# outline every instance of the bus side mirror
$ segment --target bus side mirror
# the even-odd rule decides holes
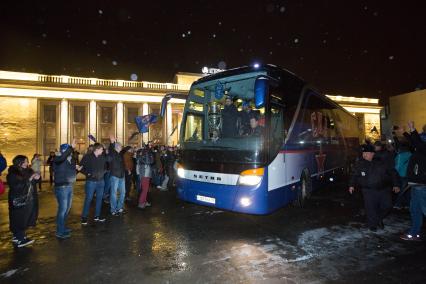
[[[167,109],[167,104],[169,100],[173,98],[174,99],[186,100],[188,96],[187,94],[177,93],[167,93],[163,98],[161,103],[160,116],[163,117],[164,117],[165,114]]]
[[[256,79],[254,88],[255,106],[258,109],[264,107],[265,103],[265,99],[268,92],[269,84],[268,79],[266,78],[261,77]]]
[[[169,95],[165,95],[162,100],[161,104],[160,115],[161,117],[165,117],[164,116],[166,112],[167,107],[167,103],[171,98],[171,96]]]

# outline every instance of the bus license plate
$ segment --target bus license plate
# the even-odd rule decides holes
[[[215,198],[203,196],[201,195],[197,195],[197,200],[200,201],[206,202],[208,203],[215,204]]]

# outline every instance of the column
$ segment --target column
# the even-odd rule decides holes
[[[96,139],[97,137],[97,106],[96,102],[92,100],[89,105],[89,133],[92,134]]]
[[[171,146],[172,142],[171,135],[172,129],[173,131],[172,122],[172,104],[170,103],[167,104],[166,119],[166,145]]]
[[[149,105],[146,103],[144,103],[142,109],[142,115],[148,115],[149,113]],[[142,136],[142,140],[144,144],[148,143],[148,138],[149,140],[148,133],[143,133]]]
[[[178,114],[178,127],[176,131],[177,133],[178,141],[177,139],[177,144],[179,144],[180,132],[182,120],[182,114],[180,111]]]
[[[60,119],[60,144],[62,144],[69,143],[68,134],[69,128],[68,105],[68,100],[64,99],[61,101],[60,110],[60,114],[61,112]]]
[[[116,126],[117,132],[116,136],[117,141],[123,144],[123,146],[125,142],[124,139],[124,106],[122,102],[118,102],[116,108]]]

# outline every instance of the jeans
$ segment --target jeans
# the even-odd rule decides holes
[[[119,210],[123,208],[125,196],[125,178],[119,178],[111,175],[110,180],[111,186],[110,203],[110,207],[111,213],[117,212]],[[119,194],[119,198],[117,201],[117,189]]]
[[[411,194],[410,213],[411,217],[412,225],[410,229],[409,234],[414,235],[420,234],[422,228],[423,220],[423,215],[426,215],[426,185],[416,185],[411,187]]]
[[[167,189],[169,180],[169,177],[166,173],[164,176],[164,179],[161,185],[160,185],[163,189]]]
[[[141,191],[141,181],[142,183],[141,177],[138,173],[136,176],[136,190],[138,194],[139,195]]]
[[[73,188],[72,184],[67,186],[63,186],[55,187],[55,193],[58,204],[57,218],[56,223],[57,221],[57,234],[61,234],[61,235],[65,233],[65,224],[71,207],[73,194]]]
[[[109,198],[111,185],[110,178],[111,176],[109,171],[104,174],[104,192],[103,197],[104,199],[108,199]]]
[[[84,204],[82,215],[83,218],[87,218],[90,206],[90,204],[93,198],[94,193],[96,192],[96,200],[95,217],[100,216],[101,212],[104,187],[104,180],[95,181],[87,180],[85,186],[85,195],[86,193]]]

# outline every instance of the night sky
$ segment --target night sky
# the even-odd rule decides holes
[[[229,68],[252,64],[256,62],[276,64],[294,72],[324,92],[334,94],[385,98],[389,96],[424,88],[426,84],[426,1],[360,1],[352,0],[328,1],[324,0],[254,1],[104,1],[89,0],[81,1],[2,1],[0,12],[1,33],[0,56],[0,69],[5,70],[104,78],[171,82],[176,71],[200,73],[202,66]]]

